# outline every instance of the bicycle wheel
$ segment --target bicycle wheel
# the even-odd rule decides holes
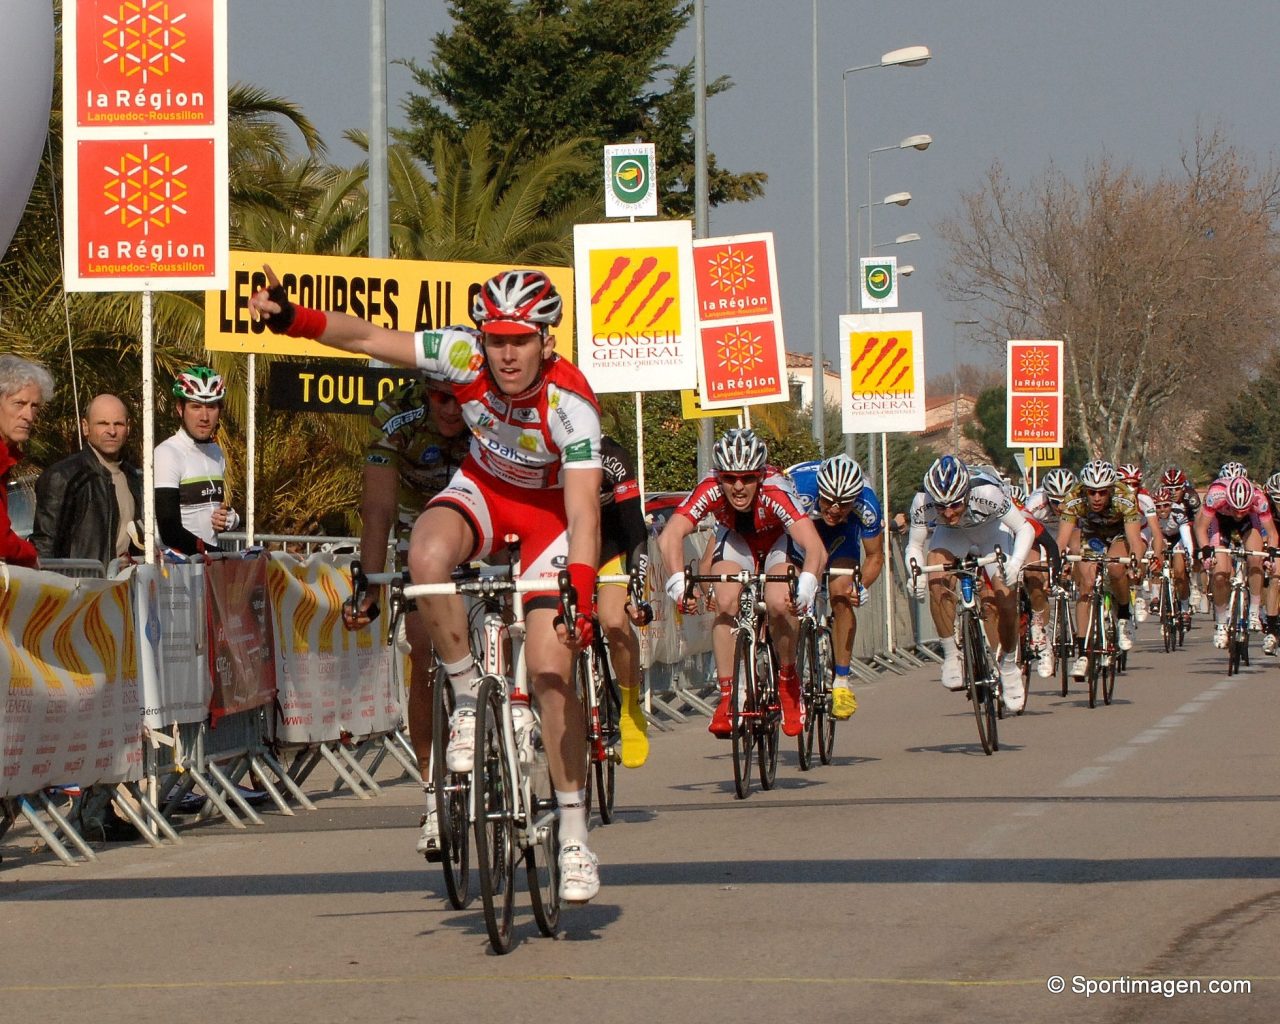
[[[448,901],[456,909],[462,910],[472,901],[469,886],[470,857],[469,819],[471,774],[448,772],[446,761],[450,717],[454,708],[453,690],[446,673],[442,669],[437,672],[433,697],[432,771],[442,864]]]
[[[969,698],[975,715],[980,743],[985,754],[990,755],[994,750],[994,718],[988,718],[986,706],[989,670],[985,653],[985,644],[981,635],[982,625],[971,612],[965,609],[961,634],[962,642],[962,665]]]
[[[610,824],[613,819],[616,762],[613,755],[618,743],[618,722],[620,715],[620,700],[608,670],[608,662],[594,642],[591,648],[580,653],[574,665],[578,675],[577,691],[581,696],[585,720],[585,732],[587,747],[586,800],[588,816],[594,799],[602,824]]]
[[[833,757],[836,721],[832,712],[831,683],[834,661],[833,645],[830,630],[824,626],[817,634],[818,664],[821,681],[821,698],[818,702],[818,707],[820,719],[816,727],[820,760],[823,765],[830,765]]]
[[[598,757],[593,753],[595,783],[598,796],[598,809],[602,824],[613,822],[615,805],[617,752],[620,744],[620,697],[601,641],[597,638],[593,651],[597,667],[596,676],[598,720],[602,746]]]
[[[801,771],[808,771],[812,766],[815,735],[819,717],[819,705],[822,694],[817,648],[817,630],[813,620],[806,618],[802,621],[797,643],[797,672],[801,681],[802,705],[805,718],[803,729],[797,737],[798,764]]]
[[[1075,648],[1070,628],[1069,611],[1065,596],[1060,596],[1055,599],[1055,608],[1053,638],[1061,687],[1061,696],[1065,698],[1068,694],[1071,664],[1075,655]]]
[[[481,684],[476,715],[476,747],[474,769],[474,839],[485,921],[492,947],[496,953],[506,953],[511,947],[514,898],[514,872],[516,856],[515,811],[515,791],[503,729],[503,681],[495,677],[486,677]]]
[[[751,643],[747,636],[741,634],[736,641],[734,664],[733,689],[731,704],[732,753],[734,772],[735,794],[738,799],[744,799],[749,795],[752,753],[754,742],[753,719],[755,708],[754,666],[752,662]]]
[[[1086,641],[1088,693],[1088,706],[1093,709],[1096,705],[1101,676],[1106,670],[1107,655],[1105,645],[1105,634],[1102,619],[1101,600],[1095,600],[1091,606],[1089,629]]]
[[[1113,697],[1118,667],[1123,655],[1117,648],[1118,630],[1114,614],[1108,614],[1106,621],[1106,649],[1112,653],[1101,680],[1103,701],[1105,705],[1110,705]]]
[[[1228,665],[1228,676],[1238,673],[1240,668],[1240,648],[1238,644],[1238,638],[1240,614],[1240,593],[1234,589],[1229,599],[1229,607],[1227,637]]]
[[[769,644],[758,644],[756,648],[756,682],[758,715],[754,720],[756,732],[758,774],[762,789],[767,791],[773,788],[776,778],[781,719],[781,711],[779,701],[776,659]]]
[[[532,909],[539,930],[544,936],[553,937],[557,934],[560,914],[558,853],[559,849],[559,831],[555,796],[547,768],[545,751],[539,746],[535,751],[533,764],[530,769],[531,788],[533,804],[529,814],[529,828],[536,829],[535,834],[527,836],[524,859]]]

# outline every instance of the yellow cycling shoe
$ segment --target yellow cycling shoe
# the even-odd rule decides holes
[[[838,720],[845,720],[851,717],[857,709],[857,703],[856,698],[852,690],[846,687],[835,687],[832,692],[832,713],[834,718]]]
[[[618,686],[622,705],[619,725],[621,737],[621,756],[623,765],[628,768],[637,768],[645,764],[649,751],[649,742],[647,736],[647,720],[639,705],[637,688]]]

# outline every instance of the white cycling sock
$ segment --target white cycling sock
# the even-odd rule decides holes
[[[471,655],[468,654],[454,663],[441,663],[454,689],[457,706],[475,707],[478,693],[480,676]]]
[[[555,795],[559,809],[559,818],[560,840],[562,844],[572,841],[586,845],[588,832],[585,788],[574,791],[556,791]]]

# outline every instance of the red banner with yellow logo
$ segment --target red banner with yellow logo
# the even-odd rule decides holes
[[[1063,343],[1058,341],[1009,340],[1007,351],[1007,446],[1012,447],[1061,447],[1064,443],[1063,418]]]
[[[267,595],[267,567],[269,559],[265,557],[223,558],[211,561],[206,569],[210,645],[209,650],[213,690],[210,708],[211,723],[215,725],[225,715],[266,705],[275,699],[276,685],[273,634]]]
[[[708,410],[786,400],[789,396],[772,233],[697,240],[694,244],[694,263],[697,288],[700,345],[699,362],[701,405]]]

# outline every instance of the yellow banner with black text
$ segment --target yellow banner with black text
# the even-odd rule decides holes
[[[346,354],[313,341],[276,335],[251,318],[248,304],[251,294],[267,285],[263,265],[269,264],[293,302],[307,307],[349,314],[388,329],[414,331],[473,325],[469,314],[472,296],[486,279],[510,267],[496,264],[345,257],[239,251],[229,253],[229,290],[205,292],[205,346],[211,351],[347,358]],[[573,272],[569,267],[533,267],[546,273],[564,299],[564,320],[554,331],[557,351],[571,358],[574,331]]]

